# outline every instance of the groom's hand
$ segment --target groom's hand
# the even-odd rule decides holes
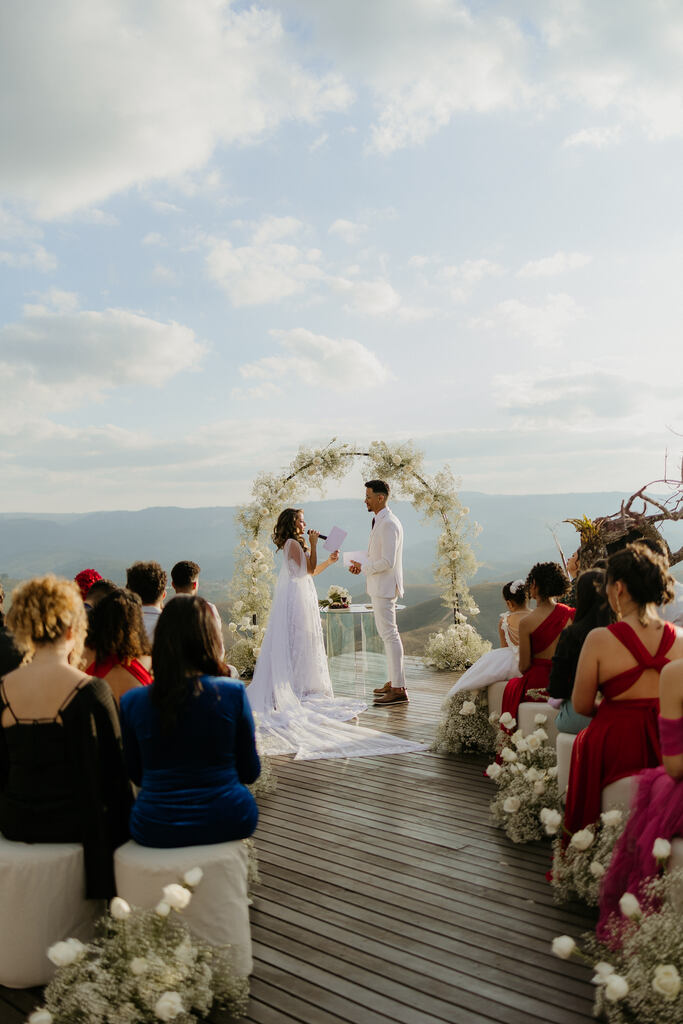
[[[355,561],[351,561],[349,567],[350,574],[357,575],[361,573],[361,564]]]

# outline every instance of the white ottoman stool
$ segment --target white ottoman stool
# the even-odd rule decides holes
[[[565,798],[568,783],[573,745],[576,739],[576,735],[567,733],[557,733],[556,744],[558,773],[557,777],[558,791],[561,799]]]
[[[235,958],[235,971],[243,977],[251,973],[253,967],[247,889],[247,846],[241,841],[166,849],[143,847],[130,840],[115,852],[115,875],[118,894],[132,905],[143,908],[155,907],[162,897],[162,889],[168,884],[181,882],[185,872],[198,865],[203,871],[204,876],[182,916],[191,930],[201,939],[214,946],[232,945]]]
[[[602,789],[601,802],[601,809],[603,812],[614,809],[620,809],[626,817],[630,812],[631,804],[636,792],[639,777],[635,775],[622,778],[610,784]]]
[[[498,718],[502,713],[502,703],[504,691],[507,684],[507,680],[503,680],[492,684],[487,688],[489,713],[495,712]]]
[[[672,847],[672,853],[669,865],[669,870],[674,870],[679,868],[683,868],[683,838],[678,837],[673,839],[671,843]]]
[[[86,900],[83,847],[75,843],[43,843],[29,844],[10,841],[0,836],[0,984],[12,988],[24,988],[47,984],[56,970],[45,954],[48,947],[71,936],[86,942],[92,938],[95,921],[105,910],[104,901]]]
[[[548,735],[549,743],[554,744],[558,734],[554,723],[559,710],[546,703],[522,702],[519,707],[518,716],[518,726],[522,731],[525,736],[531,733],[538,727],[534,721],[536,714],[544,714],[548,720],[542,726]]]

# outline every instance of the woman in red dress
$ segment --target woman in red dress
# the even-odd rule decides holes
[[[659,708],[659,674],[669,661],[683,656],[683,631],[659,619],[656,606],[669,602],[673,595],[673,582],[665,559],[643,544],[634,542],[608,559],[606,592],[608,601],[620,620],[610,626],[593,630],[586,639],[578,663],[572,703],[579,714],[593,715],[590,725],[578,735],[573,747],[565,814],[565,838],[597,820],[600,814],[602,789],[611,783],[662,763],[657,723]],[[596,709],[596,698],[600,692],[602,698]]]
[[[557,563],[548,562],[535,564],[527,577],[526,588],[529,596],[536,601],[536,608],[521,620],[519,627],[519,666],[523,676],[509,680],[503,695],[502,712],[509,712],[516,720],[520,703],[524,701],[543,701],[548,699],[547,689],[554,652],[561,633],[567,624],[573,620],[575,609],[557,602],[556,598],[563,595],[569,587],[569,580]],[[529,697],[528,690],[542,690],[544,695]]]
[[[88,674],[105,680],[109,685],[117,704],[123,694],[135,686],[151,684],[149,644],[142,616],[141,601],[137,595],[127,590],[117,589],[105,597],[92,609],[84,655],[85,670]]]

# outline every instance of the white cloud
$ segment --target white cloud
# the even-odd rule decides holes
[[[275,302],[304,291],[312,282],[321,280],[325,276],[320,264],[320,254],[318,250],[302,248],[284,240],[300,233],[304,225],[293,217],[278,218],[268,217],[258,224],[253,231],[249,245],[235,246],[227,239],[210,238],[205,241],[208,248],[206,263],[209,277],[225,291],[235,306],[257,305]]]
[[[382,279],[352,281],[346,278],[336,278],[330,280],[331,287],[346,297],[345,310],[369,316],[383,316],[397,311],[401,303],[401,298],[389,281]]]
[[[218,145],[257,141],[288,119],[312,121],[323,112],[345,109],[352,97],[339,75],[306,70],[298,59],[294,43],[283,28],[279,15],[264,7],[235,5],[225,0],[151,0],[143,6],[131,0],[88,0],[86,8],[80,0],[21,0],[10,4],[0,36],[0,89],[13,100],[0,107],[0,134],[3,144],[0,185],[5,192],[28,202],[44,218],[63,216],[144,182],[179,177],[204,165]]]
[[[50,272],[57,268],[57,258],[40,244],[33,244],[28,249],[18,250],[0,250],[0,264],[14,268],[33,268],[42,272]]]
[[[353,244],[358,242],[367,230],[366,225],[344,219],[337,219],[329,226],[328,233],[338,237],[349,244]]]
[[[246,393],[248,398],[265,398],[276,394],[283,379],[305,388],[330,390],[341,393],[351,390],[367,390],[381,386],[391,379],[391,373],[369,349],[358,341],[347,339],[332,339],[301,328],[285,331],[270,331],[271,335],[279,340],[286,354],[265,357],[240,367],[240,374],[246,381],[257,381],[255,387]],[[244,391],[236,391],[236,397],[244,396]]]
[[[510,334],[514,337],[527,338],[540,347],[553,347],[559,344],[573,323],[584,315],[583,310],[570,295],[563,293],[548,295],[544,303],[539,305],[530,305],[517,299],[509,299],[498,304],[489,315],[470,319],[470,326],[496,332],[503,335]]]
[[[570,252],[558,251],[554,255],[534,261],[527,262],[518,272],[518,277],[543,277],[560,275],[583,267],[590,263],[592,258],[590,255],[579,252]]]
[[[149,232],[142,238],[142,244],[146,246],[161,246],[165,244],[165,239],[159,232]]]
[[[27,306],[23,320],[0,328],[0,378],[4,400],[0,411],[3,421],[21,423],[37,415],[81,406],[112,389],[133,385],[158,388],[178,373],[197,367],[205,351],[192,330],[177,323],[162,323],[140,314],[120,309],[78,310],[72,293],[55,291],[42,298],[53,304]]]
[[[569,135],[562,144],[566,148],[579,147],[583,146],[600,150],[609,148],[617,144],[622,139],[622,129],[618,126],[605,126],[601,127],[582,129]]]
[[[469,298],[477,284],[486,278],[499,276],[504,273],[504,268],[494,262],[484,259],[469,259],[458,265],[451,265],[443,267],[438,274],[438,280],[446,285],[453,300],[457,302],[464,302]]]

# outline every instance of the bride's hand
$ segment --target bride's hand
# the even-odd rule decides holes
[[[312,546],[316,545],[319,538],[319,532],[315,530],[311,529],[308,532],[309,539]]]
[[[338,561],[339,555],[339,550],[336,550],[331,553],[329,557],[329,561],[333,563]]]

